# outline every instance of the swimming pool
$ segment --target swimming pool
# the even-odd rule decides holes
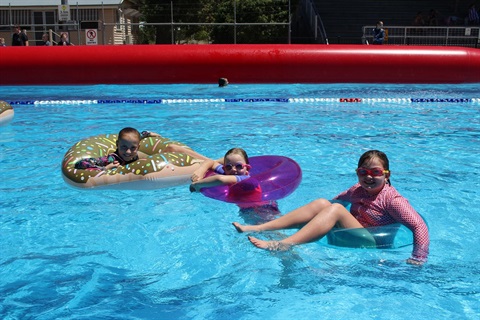
[[[370,318],[403,319],[413,317],[475,319],[479,317],[480,266],[478,262],[480,187],[480,144],[480,106],[478,84],[462,85],[231,85],[224,88],[208,85],[181,85],[0,87],[0,99],[19,103],[33,101],[37,104],[14,104],[15,117],[8,126],[0,127],[2,151],[0,227],[0,316],[7,319],[33,318],[38,319],[253,319]],[[428,221],[431,240],[429,262],[420,268],[405,264],[412,247],[389,250],[342,249],[326,246],[325,240],[297,247],[287,252],[269,252],[253,248],[244,235],[236,232],[230,222],[258,221],[264,218],[241,212],[233,205],[190,193],[187,186],[151,191],[76,190],[69,187],[61,179],[60,166],[64,154],[73,143],[88,136],[118,131],[126,125],[154,131],[183,142],[203,154],[219,158],[232,146],[244,147],[251,156],[269,154],[283,155],[296,160],[303,169],[303,180],[296,192],[278,202],[282,214],[318,197],[331,198],[357,181],[354,170],[358,158],[364,151],[375,148],[386,152],[391,161],[392,183]],[[292,231],[262,235],[274,238]],[[355,102],[338,102],[343,98],[362,99]]]

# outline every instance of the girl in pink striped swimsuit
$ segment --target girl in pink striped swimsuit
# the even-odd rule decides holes
[[[286,250],[291,246],[314,241],[321,238],[334,227],[349,228],[362,228],[399,223],[403,224],[413,232],[414,243],[412,255],[406,263],[420,265],[427,261],[429,246],[429,238],[428,229],[422,218],[413,208],[404,197],[402,197],[390,183],[389,161],[385,153],[377,150],[369,150],[360,157],[357,170],[358,183],[334,198],[334,200],[348,201],[352,204],[350,212],[342,205],[338,203],[333,203],[325,199],[318,199],[274,220],[258,225],[242,225],[236,222],[232,223],[239,232],[279,230],[301,226],[300,230],[294,234],[280,241],[264,241],[251,236],[248,237],[252,244],[259,248],[273,250]]]

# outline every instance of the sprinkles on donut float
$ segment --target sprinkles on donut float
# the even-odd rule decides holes
[[[6,125],[13,119],[14,115],[14,110],[12,106],[8,103],[5,101],[0,101],[0,126]]]
[[[103,157],[107,158],[120,149],[117,144],[118,134],[102,134],[79,141],[66,152],[62,162],[62,175],[65,181],[70,185],[77,188],[128,189],[138,190],[143,189],[157,189],[187,184],[193,171],[198,168],[199,164],[202,160],[193,157],[185,153],[171,152],[163,152],[169,145],[173,144],[189,149],[186,145],[160,136],[147,136],[143,135],[138,145],[139,156],[125,164],[120,163],[115,166],[97,166],[94,159]]]

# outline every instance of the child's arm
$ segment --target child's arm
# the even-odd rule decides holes
[[[195,182],[200,180],[204,178],[207,171],[210,170],[215,170],[216,167],[220,164],[210,159],[206,159],[201,165],[198,169],[194,171],[191,178],[192,182]]]
[[[202,188],[211,187],[222,185],[229,185],[237,183],[237,176],[233,175],[225,175],[220,174],[212,176],[197,181],[192,183],[190,186],[190,191],[193,192],[199,192]]]
[[[103,156],[105,157],[95,158],[85,158],[80,160],[75,163],[75,168],[78,169],[102,170],[109,170],[119,165],[117,161],[114,161],[114,158],[109,156]]]

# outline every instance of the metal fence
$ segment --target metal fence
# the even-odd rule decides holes
[[[97,29],[100,36],[97,44],[170,43],[174,44],[193,43],[209,43],[215,40],[219,43],[256,43],[256,41],[271,41],[268,43],[291,43],[291,0],[276,0],[271,3],[266,2],[265,7],[255,8],[246,5],[240,0],[224,2],[223,9],[227,18],[217,23],[206,23],[212,19],[210,10],[203,10],[203,5],[170,0],[161,2],[162,9],[153,8],[152,12],[156,14],[157,19],[152,19],[163,23],[141,23],[137,15],[126,14],[129,9],[105,7],[102,1],[88,9],[84,9],[77,4],[71,6],[71,20],[65,23],[60,23],[56,5],[24,7],[0,5],[0,37],[11,38],[12,30],[14,25],[20,25],[28,31],[30,45],[35,45],[41,42],[42,33],[47,33],[51,30],[56,33],[67,32],[77,44],[86,44],[85,31],[91,29]],[[153,27],[157,32],[142,32]],[[195,12],[194,18],[190,15]],[[268,22],[263,20],[273,20]]]
[[[57,35],[57,38],[53,37],[50,41],[54,41],[59,38],[58,34],[62,32],[69,34],[69,39],[76,43],[81,45],[86,43],[85,34],[85,29],[98,29],[98,33],[103,36],[99,38],[99,44],[138,44],[138,30],[147,27],[163,28],[170,36],[170,44],[176,44],[199,43],[210,43],[202,39],[197,41],[194,37],[186,35],[185,30],[192,27],[203,27],[210,29],[217,27],[227,28],[230,38],[224,43],[231,43],[236,44],[242,42],[237,39],[243,28],[248,28],[252,31],[250,27],[254,28],[254,32],[259,32],[267,28],[281,28],[281,33],[277,33],[278,37],[270,39],[272,43],[291,43],[291,22],[251,23],[183,23],[179,22],[159,23],[104,23],[100,21],[95,21],[95,26],[86,28],[76,21],[69,21],[68,24],[51,24],[47,26],[32,24],[27,26],[30,45],[35,45],[42,42],[42,36],[44,33]],[[0,37],[3,37],[7,40],[11,38],[11,31],[5,32],[0,31]],[[111,30],[113,40],[107,40],[105,34],[107,30]],[[7,30],[13,29],[12,25],[0,25],[0,28]],[[249,43],[255,43],[255,37],[253,37]]]
[[[320,15],[315,5],[315,2],[311,0],[300,0],[299,6],[301,9],[301,18],[313,32],[313,39],[315,43],[329,44],[328,38]]]
[[[393,45],[409,45],[432,46],[458,46],[480,48],[480,27],[430,27],[408,26],[389,26],[384,28],[386,32],[385,40],[384,44]],[[373,38],[373,30],[376,26],[364,26],[362,41],[364,43],[371,43]]]
[[[259,33],[263,30],[270,28],[275,28],[281,31],[276,38],[271,38],[271,43],[291,43],[291,21],[286,22],[275,22],[253,23],[240,23],[236,22],[226,23],[184,23],[180,22],[158,23],[133,23],[121,24],[103,23],[103,28],[114,26],[126,28],[130,28],[133,30],[137,30],[148,27],[162,28],[164,30],[170,35],[170,44],[177,44],[202,43],[210,43],[209,39],[195,39],[195,36],[189,35],[186,32],[187,29],[192,28],[202,27],[206,30],[210,31],[214,28],[219,27],[226,29],[229,36],[223,43],[229,43],[236,44],[245,42],[240,41],[238,35],[242,33],[242,28],[249,28],[252,33],[252,29],[249,27],[254,27],[253,32]],[[249,43],[255,43],[255,36],[250,36]],[[127,41],[126,44],[136,44],[136,41]]]

